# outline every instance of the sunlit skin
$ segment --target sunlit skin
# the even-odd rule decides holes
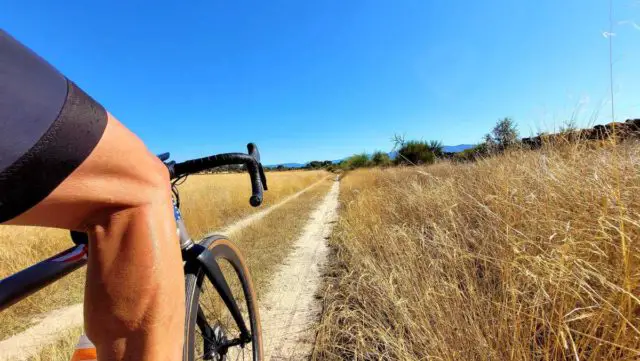
[[[100,141],[89,157],[59,186],[39,204],[6,224],[35,225],[87,231],[90,237],[84,312],[86,333],[97,347],[99,361],[132,360],[181,360],[184,316],[184,278],[172,207],[168,173],[166,168],[135,135],[109,114],[106,129]]]

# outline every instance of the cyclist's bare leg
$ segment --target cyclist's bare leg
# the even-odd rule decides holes
[[[110,114],[106,129],[100,141],[89,157],[60,185],[40,203],[8,223],[57,227],[87,231],[90,235],[89,258],[85,299],[85,324],[87,333],[96,345],[100,361],[123,360],[180,360],[183,334],[184,282],[182,266],[171,202],[168,173],[164,165],[148,151],[142,142]]]

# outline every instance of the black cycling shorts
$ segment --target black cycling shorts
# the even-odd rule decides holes
[[[77,168],[89,155],[98,143],[107,124],[107,117],[105,109],[40,57],[0,29],[0,223],[14,218],[32,207],[45,198]]]

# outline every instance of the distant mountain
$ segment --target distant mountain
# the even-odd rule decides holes
[[[263,167],[270,168],[275,168],[281,165],[287,168],[292,168],[294,169],[306,167],[307,163],[301,164],[303,163],[282,163],[280,164],[270,165],[266,165]],[[338,159],[340,160],[336,160],[330,161],[334,164],[338,164],[344,159]]]
[[[453,153],[459,152],[463,151],[467,149],[473,148],[476,145],[468,144],[458,144],[460,145],[450,146],[444,146],[443,148],[444,152]]]
[[[270,165],[266,165],[263,167],[270,168],[276,168],[276,167],[281,165],[287,168],[301,168],[305,166],[307,164],[295,163],[282,163],[280,164]]]

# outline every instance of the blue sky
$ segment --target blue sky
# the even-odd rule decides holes
[[[246,141],[258,142],[265,163],[302,162],[314,159],[337,159],[356,152],[391,149],[390,137],[397,132],[409,138],[442,140],[445,144],[476,143],[500,117],[511,116],[519,123],[521,133],[556,127],[575,112],[581,125],[593,121],[593,114],[599,113],[598,123],[610,122],[608,58],[608,39],[603,34],[609,27],[608,0],[491,0],[485,1],[429,0],[232,1],[68,1],[62,2],[4,0],[0,5],[0,25],[49,61],[99,101],[146,142],[153,152],[171,151],[178,160],[220,152],[243,150]],[[640,115],[640,0],[614,0],[614,86],[617,121]]]

